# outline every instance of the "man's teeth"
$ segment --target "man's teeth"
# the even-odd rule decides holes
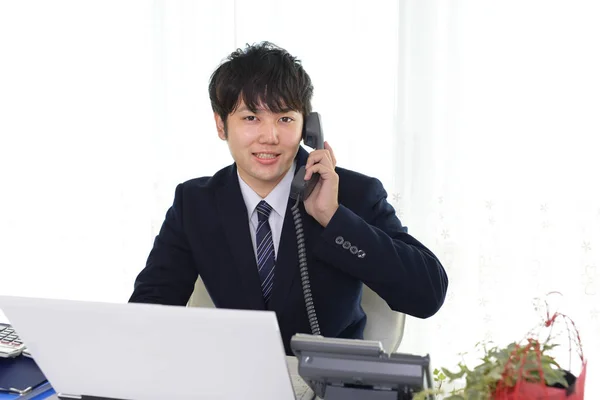
[[[275,154],[261,153],[257,153],[255,154],[258,158],[265,159],[272,159],[276,158],[276,156]]]

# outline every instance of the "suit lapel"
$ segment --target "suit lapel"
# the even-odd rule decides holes
[[[268,307],[269,310],[273,310],[279,313],[284,311],[291,288],[295,279],[299,278],[300,274],[299,270],[298,251],[296,234],[293,216],[291,209],[295,205],[295,200],[289,198],[283,225],[282,230],[276,265],[273,290],[271,296]],[[300,148],[296,158],[296,173],[301,166],[306,164],[308,153],[302,148]],[[308,223],[307,219],[312,218],[305,213],[304,205],[300,202],[299,207],[300,214],[302,218],[304,232],[307,233]]]
[[[293,282],[299,274],[299,267],[295,229],[291,207],[295,204],[295,200],[289,199],[281,235],[274,277],[274,284],[268,309],[279,312],[283,310],[285,303]],[[303,212],[303,206],[299,205],[301,215]]]
[[[246,292],[243,298],[245,303],[239,308],[258,309],[265,309],[265,305],[263,300],[257,268],[256,260],[249,229],[249,224],[247,211],[240,189],[235,166],[232,166],[230,175],[225,185],[217,190],[216,196],[219,219],[222,221],[230,253],[233,258]]]

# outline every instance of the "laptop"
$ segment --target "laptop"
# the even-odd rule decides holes
[[[145,400],[184,399],[294,399],[295,395],[275,314],[271,311],[232,310],[208,308],[195,308],[142,304],[121,304],[0,296],[0,308],[5,314],[37,363],[61,398],[99,397],[103,398]]]

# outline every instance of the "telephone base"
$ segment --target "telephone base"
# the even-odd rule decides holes
[[[330,338],[315,335],[297,334],[292,337],[291,347],[298,360],[298,373],[321,399],[328,400],[379,400],[398,399],[405,400],[412,399],[414,394],[426,388],[432,388],[432,380],[429,355],[421,356],[399,353],[386,354],[380,342],[366,340]]]
[[[413,398],[411,393],[399,393],[395,391],[387,390],[376,390],[368,388],[359,388],[335,386],[327,386],[325,394],[324,400],[408,400]]]

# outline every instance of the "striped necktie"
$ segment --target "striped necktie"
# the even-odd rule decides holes
[[[274,280],[275,258],[274,243],[273,245],[272,234],[268,219],[273,207],[263,200],[256,207],[258,215],[258,225],[256,233],[256,244],[257,264],[263,297],[266,305],[268,303],[273,285]]]

